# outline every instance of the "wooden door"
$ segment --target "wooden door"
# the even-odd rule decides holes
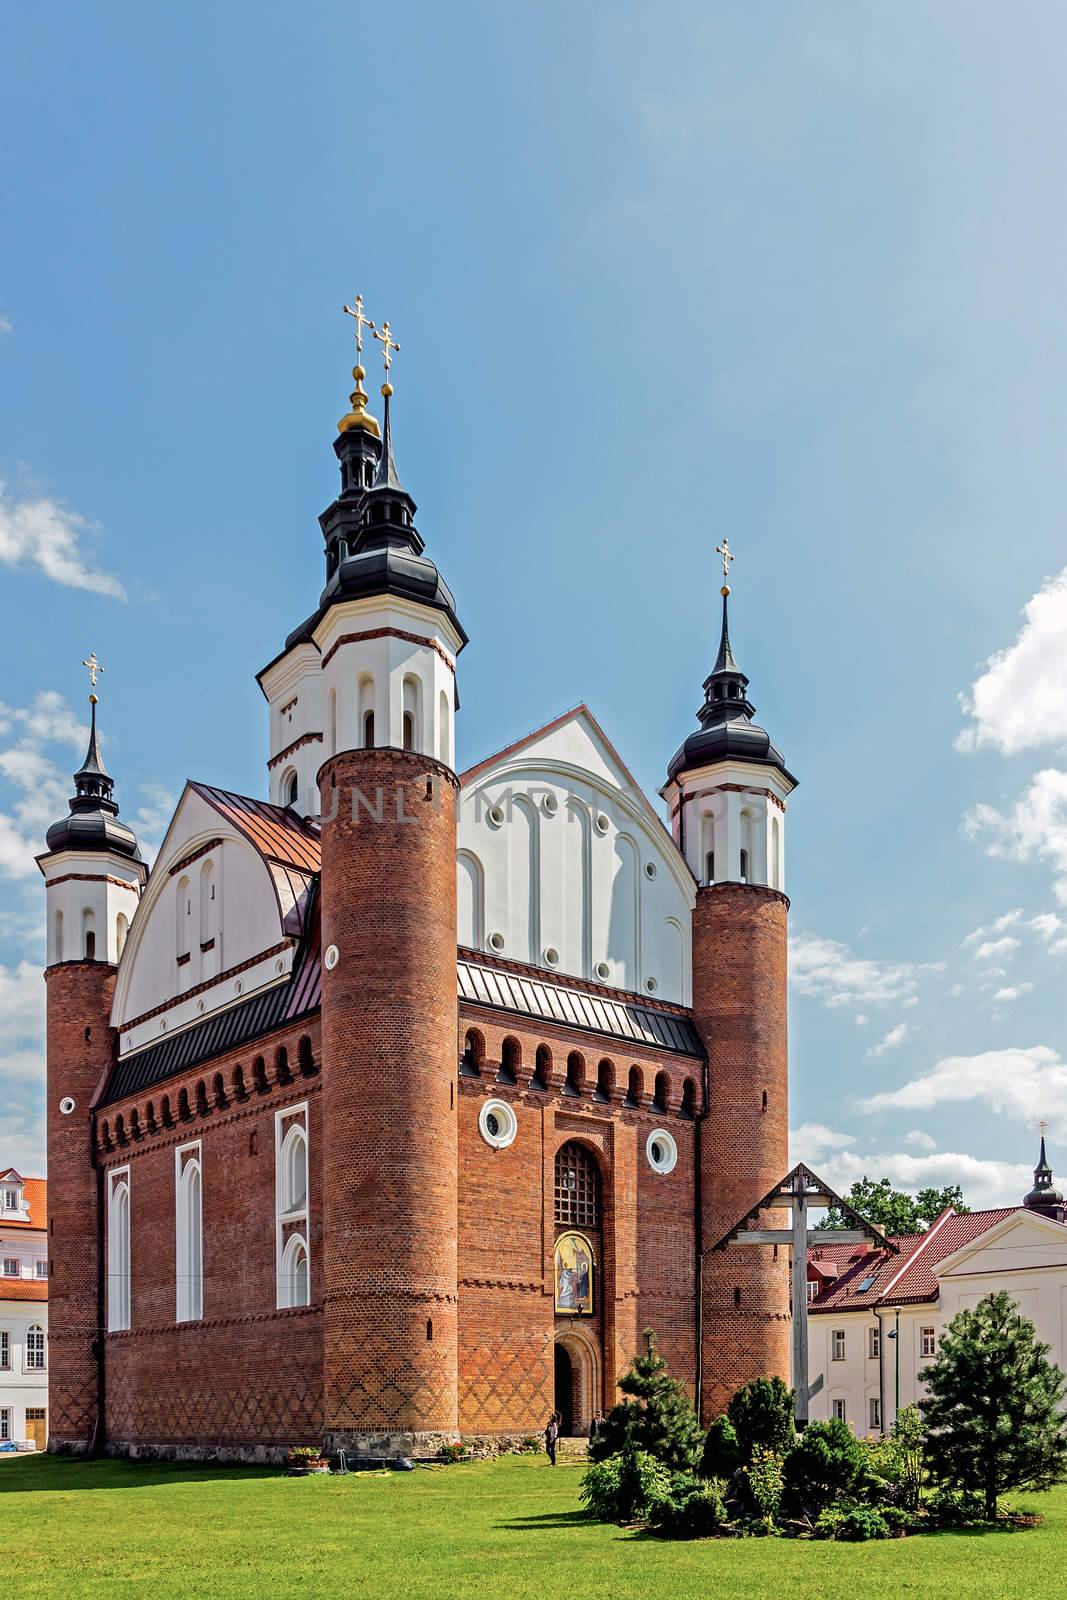
[[[38,1451],[45,1451],[47,1443],[47,1432],[46,1409],[28,1407],[26,1411],[26,1438],[34,1442]]]

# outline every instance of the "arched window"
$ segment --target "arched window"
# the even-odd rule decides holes
[[[158,1126],[156,1120],[154,1103],[150,1100],[147,1105],[146,1114],[146,1130],[150,1135],[158,1131]]]
[[[35,1323],[28,1328],[26,1336],[25,1355],[25,1363],[27,1370],[42,1371],[46,1369],[47,1361],[45,1329],[40,1325]]]
[[[754,820],[752,812],[744,808],[740,814],[740,834],[739,875],[741,883],[748,883],[753,881],[752,869],[755,865],[754,848]]]
[[[567,1063],[566,1079],[563,1088],[564,1095],[573,1097],[581,1095],[584,1087],[585,1071],[584,1059],[579,1052],[571,1051],[568,1056]]]
[[[130,1118],[130,1136],[136,1140],[143,1138],[138,1109],[135,1107],[131,1109]]]
[[[682,1101],[680,1113],[683,1118],[694,1119],[696,1108],[696,1083],[694,1079],[688,1078],[684,1081]]]
[[[287,1049],[283,1046],[279,1046],[275,1054],[275,1077],[277,1082],[282,1084],[291,1082],[292,1076],[289,1067]]]
[[[215,1105],[219,1109],[224,1109],[227,1105],[227,1097],[222,1073],[215,1073],[213,1083],[213,1092]]]
[[[196,1086],[196,1108],[197,1114],[202,1116],[207,1114],[209,1110],[209,1105],[207,1092],[204,1080],[199,1080]]]
[[[328,754],[332,755],[337,753],[337,711],[336,690],[331,688],[328,695]]]
[[[715,854],[713,850],[706,852],[705,861],[705,883],[710,884],[715,883]]]
[[[781,830],[778,816],[772,816],[770,832],[770,886],[774,889],[780,891],[782,886],[781,873]]]
[[[498,1081],[507,1084],[517,1084],[517,1070],[521,1063],[521,1048],[518,1041],[512,1037],[508,1037],[503,1041],[501,1049],[501,1060]]]
[[[749,852],[745,849],[740,849],[740,882],[747,884],[749,881]]]
[[[108,1327],[111,1332],[128,1329],[130,1325],[130,1205],[128,1180],[124,1176],[113,1177],[109,1196],[108,1219]]]
[[[642,1104],[644,1091],[643,1086],[643,1075],[639,1067],[632,1065],[629,1070],[626,1104],[632,1107],[638,1107]]]
[[[124,1146],[128,1143],[128,1139],[125,1124],[124,1116],[120,1113],[116,1118],[115,1129],[115,1137],[120,1146]]]
[[[241,1101],[247,1098],[247,1090],[245,1085],[243,1069],[242,1065],[236,1065],[232,1074],[232,1091],[235,1099]]]
[[[269,1088],[264,1057],[260,1056],[255,1059],[252,1070],[253,1084],[258,1093],[267,1093]]]
[[[552,1056],[550,1048],[544,1044],[540,1044],[537,1049],[535,1059],[535,1067],[531,1082],[531,1087],[542,1090],[548,1090],[551,1081],[552,1065]]]
[[[292,1126],[285,1135],[280,1152],[281,1172],[281,1209],[283,1213],[305,1210],[307,1205],[307,1141],[304,1129],[299,1126]]]
[[[82,952],[85,960],[96,960],[96,944],[95,915],[92,909],[84,908],[82,915]]]
[[[116,958],[121,959],[127,939],[129,925],[127,917],[120,912],[116,919]]]
[[[374,679],[368,674],[364,674],[358,681],[358,736],[363,748],[373,748],[375,744],[374,711]]]
[[[173,1126],[173,1120],[170,1100],[169,1096],[164,1095],[161,1102],[161,1118],[162,1124],[165,1128],[169,1128]]]
[[[307,1036],[303,1036],[299,1039],[298,1048],[298,1066],[301,1073],[306,1076],[314,1075],[316,1069],[313,1054],[311,1039]]]
[[[178,1321],[199,1320],[202,1316],[203,1276],[202,1251],[202,1186],[200,1162],[197,1156],[186,1155],[184,1165],[179,1166],[176,1199],[176,1313]],[[183,1153],[179,1151],[177,1157],[180,1164]]]
[[[595,1158],[586,1146],[572,1141],[562,1146],[555,1158],[555,1223],[569,1227],[598,1228],[600,1224],[600,1174]]]
[[[459,1071],[461,1076],[470,1077],[480,1077],[482,1064],[484,1057],[484,1041],[481,1034],[477,1030],[471,1029],[465,1035],[463,1054],[461,1058]]]
[[[187,1089],[183,1088],[179,1090],[178,1101],[178,1114],[180,1119],[184,1121],[191,1120],[192,1114],[190,1107],[189,1093]]]
[[[438,756],[443,764],[448,765],[450,760],[450,711],[448,693],[442,689],[439,699]]]
[[[669,1080],[666,1073],[661,1072],[656,1075],[655,1079],[653,1105],[655,1109],[662,1112],[668,1110],[669,1090]]]
[[[62,910],[57,910],[54,919],[54,947],[53,958],[56,963],[62,962],[64,958],[64,922]]]
[[[610,1102],[614,1085],[615,1072],[613,1063],[607,1059],[603,1059],[598,1063],[597,1076],[597,1083],[594,1098],[603,1103]]]
[[[289,1239],[282,1256],[279,1290],[279,1306],[284,1307],[306,1306],[310,1302],[308,1253],[306,1243],[300,1235],[294,1233]]]
[[[282,786],[282,804],[286,807],[296,807],[299,800],[299,776],[295,769],[285,775]]]
[[[421,713],[422,685],[417,677],[408,675],[403,678],[402,689],[402,732],[404,749],[413,751],[422,747],[421,726]]]
[[[189,895],[189,878],[178,878],[178,889],[176,942],[179,957],[189,954],[189,921],[193,910]]]

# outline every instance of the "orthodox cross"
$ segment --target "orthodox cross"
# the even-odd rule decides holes
[[[367,326],[373,329],[374,325],[372,321],[365,316],[363,308],[363,298],[361,294],[357,294],[353,306],[345,304],[342,308],[343,313],[351,316],[355,321],[355,332],[357,355],[361,359],[363,339],[363,327]]]
[[[400,348],[399,343],[392,339],[389,321],[384,321],[380,331],[371,323],[373,337],[382,343],[385,370],[387,378],[391,364],[393,351],[399,352]]]
[[[722,561],[724,582],[728,582],[729,576],[729,565],[736,559],[730,549],[728,539],[725,535],[721,543],[716,549],[715,553],[721,557]]]
[[[102,673],[104,669],[97,659],[94,651],[91,651],[89,657],[82,662],[83,667],[88,669],[90,677],[91,688],[95,689],[96,686],[97,674]]]
[[[1044,1138],[1047,1130],[1047,1123],[1043,1118],[1039,1124],[1041,1137]]]

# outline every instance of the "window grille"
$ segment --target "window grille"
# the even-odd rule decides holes
[[[870,1359],[877,1359],[880,1354],[880,1329],[873,1327],[868,1330],[868,1354]]]
[[[595,1228],[600,1226],[600,1185],[599,1172],[595,1159],[585,1147],[576,1143],[567,1143],[557,1153],[555,1165],[555,1222],[560,1225]]]
[[[936,1330],[932,1327],[922,1327],[921,1332],[921,1355],[928,1358],[936,1355]]]
[[[880,1398],[871,1398],[869,1402],[869,1427],[872,1429],[881,1429]]]
[[[846,1421],[846,1401],[842,1398],[835,1398],[832,1403],[833,1418],[842,1422]]]

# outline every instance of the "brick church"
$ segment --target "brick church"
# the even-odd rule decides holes
[[[784,813],[795,781],[755,713],[730,643],[724,582],[719,646],[693,729],[665,765],[665,823],[584,704],[461,772],[456,761],[457,661],[468,639],[456,600],[430,555],[394,460],[387,342],[381,423],[369,412],[362,365],[334,443],[341,489],[321,518],[326,580],[318,604],[258,675],[268,714],[267,798],[241,796],[199,780],[186,784],[151,872],[119,811],[93,728],[68,815],[51,826],[40,858],[48,904],[48,1145],[51,1239],[51,1447],[268,1459],[293,1442],[382,1454],[426,1455],[456,1436],[537,1434],[555,1407],[574,1434],[614,1403],[617,1382],[648,1326],[708,1420],[746,1378],[789,1371],[789,1263],[769,1248],[711,1249],[788,1169]]]

